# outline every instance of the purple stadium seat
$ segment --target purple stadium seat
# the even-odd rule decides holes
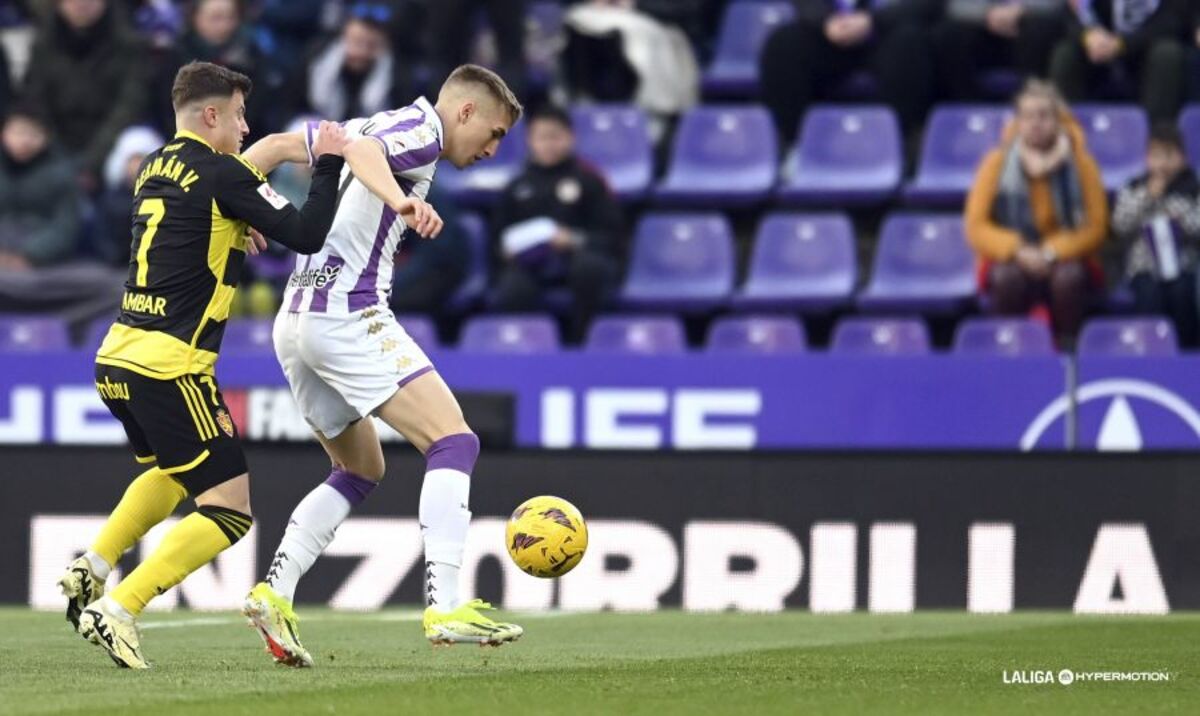
[[[37,352],[66,350],[71,348],[66,324],[56,317],[11,316],[0,316],[0,352]]]
[[[636,229],[628,272],[620,294],[621,302],[632,308],[666,310],[705,311],[725,305],[732,292],[735,270],[732,231],[724,215],[712,213],[678,214],[644,214]]]
[[[838,354],[877,355],[924,355],[930,353],[930,343],[927,328],[923,320],[912,318],[870,318],[858,317],[841,320],[836,326],[831,346],[831,352]]]
[[[501,142],[495,156],[461,170],[446,161],[440,162],[437,168],[437,182],[459,202],[468,206],[490,206],[510,182],[523,168],[527,151],[524,121],[518,121]]]
[[[632,105],[594,105],[577,107],[572,113],[579,157],[591,164],[604,175],[613,193],[622,200],[641,200],[648,194],[653,178],[653,155],[645,113]]]
[[[905,199],[910,204],[926,206],[949,206],[961,202],[972,184],[979,164],[985,154],[999,144],[1010,110],[1002,106],[974,105],[946,105],[935,108],[928,122],[916,178],[904,189]]]
[[[1180,115],[1179,126],[1184,138],[1189,160],[1194,168],[1200,169],[1200,102],[1185,107]]]
[[[273,318],[234,318],[227,322],[223,336],[221,347],[223,352],[227,354],[240,353],[273,353],[274,349],[272,336],[273,328]]]
[[[1156,317],[1128,318],[1102,318],[1094,319],[1085,324],[1080,337],[1078,348],[1080,355],[1137,356],[1168,356],[1178,353],[1178,345],[1174,327],[1170,321]]]
[[[953,349],[959,354],[1006,356],[1046,356],[1056,354],[1049,326],[1042,322],[1023,318],[974,318],[964,320],[957,328]]]
[[[436,329],[431,319],[424,315],[418,314],[400,314],[395,316],[396,320],[420,348],[427,352],[435,350],[439,347],[439,343]]]
[[[808,204],[868,205],[880,203],[890,198],[899,187],[903,164],[903,150],[897,118],[891,109],[883,106],[823,106],[810,109],[805,116],[796,149],[787,160],[786,178],[776,194],[782,202]]]
[[[716,320],[710,328],[707,341],[708,352],[772,354],[800,353],[806,349],[806,338],[802,324],[793,318],[782,316],[731,316]]]
[[[803,214],[782,213],[767,215],[759,226],[753,249],[747,280],[733,298],[733,305],[740,310],[791,310],[823,312],[847,305],[851,301],[857,277],[857,268],[854,232],[848,217],[841,213],[819,214]]]
[[[459,350],[488,353],[545,353],[559,351],[560,341],[557,324],[548,316],[531,314],[527,315],[504,315],[475,317],[466,323],[459,344]]]
[[[767,38],[775,28],[791,20],[795,15],[792,2],[773,0],[769,2],[734,2],[727,6],[723,16],[713,59],[703,74],[702,87],[706,95],[726,97],[752,97],[758,91],[758,66],[759,56]]]
[[[1145,170],[1145,158],[1149,132],[1148,121],[1143,110],[1136,105],[1080,104],[1072,108],[1085,133],[1088,147],[1100,167],[1105,188],[1110,191],[1115,191]]]
[[[775,185],[778,163],[775,129],[769,114],[763,107],[726,105],[694,108],[685,114],[675,135],[670,166],[662,183],[654,191],[659,203],[677,206],[717,207],[743,207],[765,200]]]
[[[449,300],[449,307],[452,312],[461,313],[478,304],[484,296],[487,290],[489,257],[487,228],[482,218],[475,213],[462,213],[460,217],[461,228],[466,232],[471,254],[470,263],[466,276]]]
[[[673,316],[606,316],[595,319],[590,327],[584,349],[593,352],[606,352],[636,354],[668,354],[681,353],[686,350],[686,341],[682,324],[678,318]]]
[[[943,314],[956,312],[965,308],[977,297],[976,260],[965,240],[961,216],[939,214],[893,214],[885,220],[876,250],[870,283],[859,297],[859,307],[867,311],[910,312]]]

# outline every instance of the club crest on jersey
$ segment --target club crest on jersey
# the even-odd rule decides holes
[[[307,288],[311,287],[319,289],[336,280],[341,271],[342,265],[328,266],[300,271],[294,271],[289,279],[289,286],[295,288]]]
[[[223,407],[216,412],[215,418],[217,423],[225,434],[230,438],[234,437],[234,425],[230,415]]]
[[[259,184],[258,192],[272,207],[278,210],[282,209],[290,203],[286,198],[279,194],[267,183]]]

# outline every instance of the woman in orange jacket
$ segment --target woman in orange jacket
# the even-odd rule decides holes
[[[1043,313],[1048,309],[1058,336],[1069,339],[1078,333],[1091,287],[1103,282],[1094,255],[1108,232],[1108,205],[1098,166],[1087,150],[1083,133],[1055,88],[1044,81],[1031,80],[1018,95],[1015,103],[1016,117],[1006,131],[1004,143],[984,157],[967,200],[965,219],[966,237],[981,259],[981,280],[994,312],[1005,314]]]

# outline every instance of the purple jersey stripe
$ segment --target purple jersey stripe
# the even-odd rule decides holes
[[[381,256],[389,234],[398,217],[397,213],[389,207],[385,206],[366,267],[348,296],[348,310],[352,312],[366,308],[378,303],[378,297],[376,287]]]
[[[304,295],[304,288],[296,285],[288,311],[291,313],[296,313],[300,312],[300,308]],[[293,274],[293,281],[297,274],[307,270],[311,261],[311,256],[306,256],[304,262],[304,266],[302,270],[297,264]]]
[[[436,139],[427,145],[415,147],[405,147],[403,151],[393,154],[392,145],[385,139],[390,136],[410,131],[424,124],[426,120],[426,115],[422,110],[419,117],[403,121],[374,133],[370,135],[380,142],[384,149],[391,168],[394,172],[400,172],[433,163],[440,152],[440,146]]]
[[[324,283],[315,288],[309,310],[313,312],[323,313],[327,310],[329,294],[340,272],[336,270],[343,266],[345,262],[341,257],[329,255],[322,268],[322,273],[327,277]]]

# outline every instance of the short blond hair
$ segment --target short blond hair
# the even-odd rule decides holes
[[[445,93],[447,88],[470,85],[484,88],[493,99],[508,113],[511,123],[515,124],[520,118],[523,112],[523,106],[500,76],[491,70],[478,65],[470,64],[465,64],[456,68],[447,78],[442,87],[441,92]]]

